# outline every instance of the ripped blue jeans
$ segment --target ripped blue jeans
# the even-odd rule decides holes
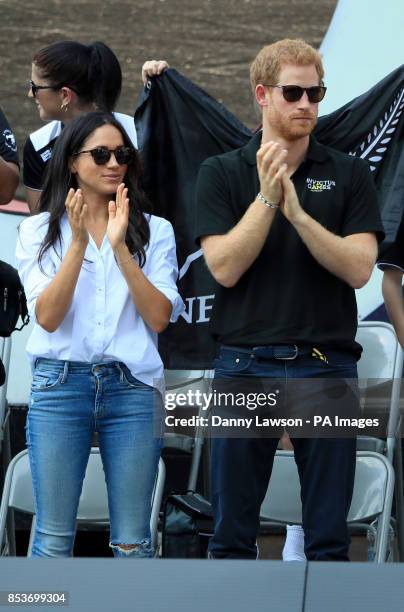
[[[32,557],[67,557],[72,555],[76,528],[76,514],[94,431],[98,431],[100,451],[107,485],[110,520],[110,545],[116,557],[151,557],[154,553],[151,547],[150,529],[151,499],[162,444],[160,419],[161,397],[158,391],[134,378],[124,363],[116,362],[93,364],[40,358],[34,369],[29,410],[26,429],[37,517],[32,553]]]

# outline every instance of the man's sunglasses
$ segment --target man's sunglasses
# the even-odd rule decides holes
[[[90,153],[96,165],[103,165],[107,163],[110,159],[113,153],[118,164],[121,165],[129,164],[134,160],[135,151],[132,147],[120,146],[113,150],[111,150],[105,147],[97,147],[93,149],[89,150],[84,150],[73,154],[73,156],[77,156],[86,153]]]
[[[278,88],[282,90],[282,93],[285,100],[289,102],[296,102],[301,99],[305,91],[307,94],[307,96],[310,103],[316,103],[320,102],[324,98],[327,88],[321,85],[317,86],[307,87],[307,88],[296,85],[265,85],[268,87]]]

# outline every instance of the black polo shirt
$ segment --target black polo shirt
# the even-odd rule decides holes
[[[378,266],[381,270],[385,270],[387,268],[395,268],[401,270],[404,274],[404,215],[403,215],[394,243],[388,248],[382,257],[378,260]]]
[[[258,257],[233,288],[218,286],[210,325],[214,337],[223,344],[247,346],[285,343],[308,344],[320,347],[338,348],[352,350],[359,356],[361,348],[354,340],[357,327],[357,310],[354,290],[345,282],[329,272],[315,260],[290,222],[278,210],[267,239]],[[384,235],[378,207],[376,189],[367,162],[324,146],[311,137],[306,158],[292,177],[302,208],[328,230],[342,237],[357,233],[374,232],[381,241]],[[260,190],[256,162],[256,153],[260,145],[262,135],[258,132],[246,146],[231,152],[210,158],[201,165],[196,188],[196,238],[198,242],[201,236],[227,233],[241,218]]]
[[[0,108],[0,155],[4,160],[8,162],[12,162],[19,166],[18,154],[16,141],[15,137],[5,116]]]
[[[43,126],[28,137],[25,143],[23,153],[23,181],[25,186],[32,190],[41,191],[46,168],[51,158],[54,146],[63,126],[60,121],[52,121]]]

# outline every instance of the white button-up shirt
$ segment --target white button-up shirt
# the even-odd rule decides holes
[[[134,377],[147,384],[163,390],[163,365],[157,349],[157,334],[149,328],[137,311],[126,282],[117,264],[106,235],[99,250],[91,236],[88,244],[71,305],[59,327],[52,333],[47,332],[36,322],[35,313],[36,300],[54,277],[71,242],[72,234],[66,213],[61,220],[61,245],[57,242],[45,252],[41,262],[42,271],[38,263],[38,251],[47,231],[49,213],[42,213],[25,219],[20,225],[16,254],[19,273],[26,293],[29,313],[35,325],[27,344],[27,352],[32,365],[38,357],[91,363],[117,361],[125,363]],[[171,224],[162,218],[151,215],[146,215],[150,228],[150,240],[146,252],[146,262],[142,270],[150,282],[169,299],[173,307],[171,321],[176,321],[184,306],[176,285],[178,273],[174,234]]]

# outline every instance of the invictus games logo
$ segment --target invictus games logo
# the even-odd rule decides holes
[[[335,181],[331,180],[319,180],[310,178],[306,178],[306,181],[308,189],[312,192],[321,192],[331,190],[336,185]]]

